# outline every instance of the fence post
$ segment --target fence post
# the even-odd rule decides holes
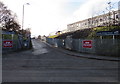
[[[79,50],[78,50],[80,53],[80,39],[78,39],[79,44],[78,42],[79,49],[78,47]]]

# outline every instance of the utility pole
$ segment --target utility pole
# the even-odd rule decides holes
[[[112,9],[111,5],[111,1],[108,2],[109,8],[109,20],[108,18],[109,22],[108,26],[110,27],[111,23],[111,7]]]
[[[107,22],[106,21],[106,15],[104,10],[103,12],[103,24],[105,27]]]
[[[120,0],[118,3],[118,23],[120,26]]]

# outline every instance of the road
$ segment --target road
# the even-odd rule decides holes
[[[39,40],[32,40],[33,45],[33,49],[25,51],[16,52],[3,55],[3,77],[3,82],[117,82],[118,80],[118,62],[114,61],[110,61],[91,59],[83,58],[71,56],[67,54],[61,52],[56,48],[51,47],[47,45]]]

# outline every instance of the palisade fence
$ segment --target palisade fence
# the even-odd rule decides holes
[[[56,47],[59,47],[75,51],[79,52],[88,53],[101,55],[112,56],[119,56],[120,54],[120,39],[71,39],[73,38],[60,39],[48,38],[47,37],[46,42]],[[87,46],[86,44],[87,42]]]
[[[25,49],[29,49],[31,46],[31,40],[30,35],[29,35],[27,40],[24,40],[22,35],[20,34],[15,34],[15,32],[3,31],[2,32],[2,53],[9,53],[7,52],[17,51]],[[9,37],[9,38],[4,36],[8,35]],[[8,41],[10,44],[7,44]]]

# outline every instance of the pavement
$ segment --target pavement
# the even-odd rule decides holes
[[[71,56],[81,57],[84,58],[93,59],[100,60],[113,61],[120,61],[120,57],[107,56],[99,55],[95,54],[83,53],[78,52],[69,50],[63,48],[59,48],[49,44],[45,42],[43,43],[45,43],[51,47],[55,48],[61,52]]]

